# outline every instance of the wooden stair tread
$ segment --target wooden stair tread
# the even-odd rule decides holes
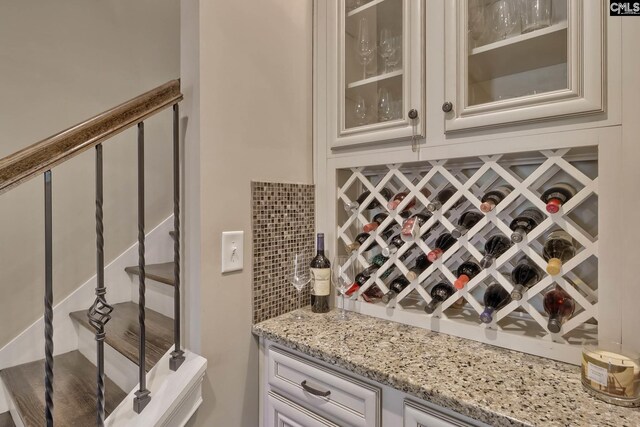
[[[115,304],[111,320],[107,323],[105,329],[106,333],[105,342],[133,362],[138,365],[139,322],[138,317],[138,304],[131,302]],[[173,329],[173,319],[147,308],[145,321],[146,331],[146,360],[145,368],[148,372],[174,344]],[[70,317],[92,332],[95,332],[89,323],[86,310],[70,313]]]
[[[82,427],[95,425],[96,415],[96,367],[77,350],[54,357],[54,417],[55,425],[62,426],[75,426]],[[23,422],[28,427],[39,427],[46,425],[45,414],[44,387],[44,359],[38,361],[4,369],[0,373],[8,391],[12,395]],[[127,394],[109,379],[105,378],[105,408],[107,416],[124,400]]]
[[[9,412],[5,412],[5,413],[0,414],[0,427],[15,427],[15,424]]]
[[[147,279],[153,280],[173,286],[175,282],[174,279],[174,262],[166,262],[168,263],[153,264],[149,264],[145,266],[145,274]],[[125,267],[125,271],[130,274],[137,275],[139,274],[139,268],[140,267],[136,266]]]

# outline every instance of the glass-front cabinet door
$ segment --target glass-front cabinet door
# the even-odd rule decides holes
[[[424,2],[420,0],[331,0],[327,3],[328,27],[328,108],[329,135],[332,147],[348,146],[365,143],[406,139],[411,145],[411,136],[423,136],[424,90]]]
[[[600,112],[604,111],[603,53],[604,39],[603,4],[609,2],[576,0],[447,0],[445,12],[446,27],[445,46],[445,99],[442,107],[444,114],[446,131],[494,126]]]

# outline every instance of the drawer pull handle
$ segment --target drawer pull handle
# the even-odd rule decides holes
[[[321,391],[307,385],[307,381],[305,380],[301,382],[301,384],[302,388],[306,391],[316,396],[323,397],[328,397],[331,393],[331,391]]]

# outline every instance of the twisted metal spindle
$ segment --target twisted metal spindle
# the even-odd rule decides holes
[[[96,394],[96,422],[98,426],[103,426],[105,418],[105,392],[104,369],[104,353],[105,327],[107,323],[111,318],[110,315],[114,308],[106,302],[106,289],[104,281],[104,238],[103,215],[103,167],[102,146],[100,143],[96,148],[96,209],[95,213],[96,221],[96,254],[97,284],[95,292],[96,297],[87,314],[90,323],[95,330],[95,336],[97,349],[96,378],[97,385]]]
[[[53,396],[54,366],[53,353],[54,349],[53,336],[53,291],[52,284],[53,280],[52,273],[52,177],[51,170],[44,172],[45,196],[45,296],[44,301],[45,311],[44,315],[45,329],[45,409],[46,427],[53,427],[53,413],[54,407]]]
[[[181,348],[181,311],[180,288],[180,163],[179,140],[179,108],[178,104],[174,104],[173,109],[173,169],[174,203],[174,339],[175,347],[170,360],[170,369],[176,371],[185,360],[184,352]]]
[[[134,405],[134,412],[139,413],[144,409],[151,399],[150,391],[146,387],[146,351],[145,304],[146,304],[145,295],[146,288],[145,281],[146,277],[145,266],[145,223],[144,219],[145,213],[144,190],[144,122],[138,123],[138,224],[139,268],[139,315],[138,315],[140,331],[139,344],[139,390],[135,392]]]

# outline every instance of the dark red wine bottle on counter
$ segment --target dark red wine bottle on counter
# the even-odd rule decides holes
[[[445,301],[455,293],[455,289],[447,282],[442,282],[437,284],[431,289],[430,294],[432,300],[426,305],[424,309],[426,313],[431,314],[435,311],[440,304]]]
[[[457,268],[456,273],[457,278],[454,283],[455,289],[463,289],[466,284],[472,279],[480,273],[482,269],[477,263],[472,260],[468,260],[463,263]]]
[[[433,201],[427,205],[427,210],[433,213],[441,209],[444,204],[457,192],[453,187],[449,186],[439,192],[435,197]]]
[[[549,315],[548,326],[548,330],[553,333],[557,333],[560,332],[562,324],[573,315],[575,308],[575,303],[572,297],[559,287],[547,293],[544,297],[544,306],[545,312]]]
[[[430,262],[434,262],[442,256],[449,248],[455,244],[457,240],[449,233],[442,233],[436,240],[435,244],[435,248],[428,253],[427,257]]]
[[[382,223],[382,222],[388,218],[388,214],[383,212],[382,212],[375,215],[370,223],[364,225],[363,230],[365,233],[369,233],[377,229]]]
[[[421,254],[415,259],[415,263],[413,267],[409,270],[406,276],[410,281],[416,280],[420,274],[428,268],[432,263],[425,254]]]
[[[408,286],[410,285],[410,281],[405,278],[404,276],[400,276],[392,281],[389,285],[389,292],[383,295],[381,299],[385,304],[389,302],[404,290]]]
[[[494,260],[500,256],[509,249],[511,245],[511,241],[506,237],[500,234],[496,234],[488,239],[484,246],[485,253],[480,263],[483,268],[489,268],[493,264]]]
[[[561,206],[573,197],[577,192],[573,186],[564,182],[555,184],[544,192],[540,198],[546,203],[546,208],[547,212],[554,214],[558,212]]]
[[[457,224],[456,228],[451,232],[452,236],[457,239],[464,235],[484,217],[481,213],[474,211],[465,211],[460,217]]]
[[[524,292],[530,288],[541,279],[540,269],[528,258],[524,255],[518,262],[515,268],[512,270],[511,277],[514,287],[511,293],[511,298],[514,300],[521,300]]]
[[[481,201],[480,210],[485,213],[492,212],[499,203],[511,193],[512,189],[508,187],[504,186],[500,186],[488,192],[482,197]]]
[[[330,310],[329,303],[331,284],[330,286],[331,270],[330,262],[324,253],[324,233],[317,233],[317,254],[312,260],[310,265],[311,275],[311,304],[312,312],[317,313],[325,313]]]
[[[560,274],[563,264],[575,255],[575,248],[572,237],[567,232],[560,230],[550,233],[548,236],[544,246],[543,255],[544,259],[548,262],[546,270],[550,275],[556,275]]]
[[[351,212],[357,210],[370,194],[370,191],[365,191],[353,202],[344,204],[344,207],[347,212]],[[369,210],[377,208],[381,206],[380,202],[374,197],[370,203],[366,206],[365,210]],[[392,195],[391,191],[384,187],[380,192],[380,193],[384,199],[388,200]]]
[[[513,232],[511,236],[511,242],[518,243],[523,241],[526,235],[544,220],[543,214],[535,208],[528,208],[522,212],[511,222],[510,227]]]
[[[493,320],[493,313],[507,305],[511,300],[509,293],[498,283],[494,283],[487,288],[484,295],[484,304],[485,308],[483,312],[481,313],[480,318],[483,323],[491,323]]]

